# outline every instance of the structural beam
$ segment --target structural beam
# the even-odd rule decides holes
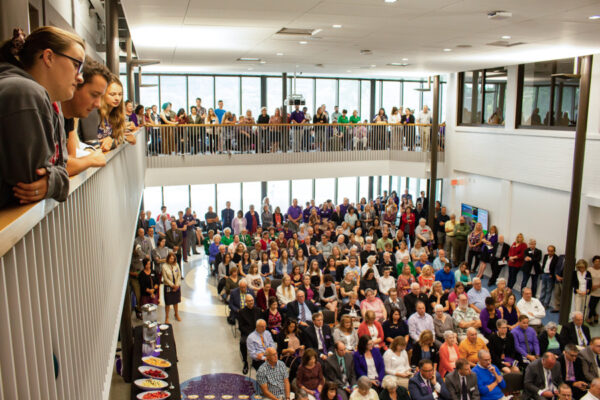
[[[287,73],[283,72],[285,73],[282,73],[282,106],[281,111],[282,123],[288,123],[287,116],[287,107],[285,103],[285,101],[287,97]]]
[[[435,212],[435,207],[437,175],[438,153],[438,141],[439,119],[439,87],[440,79],[439,75],[434,76],[433,89],[433,118],[431,130],[431,137],[430,144],[431,148],[430,155],[430,175],[428,192],[428,223],[430,227],[434,226]],[[423,143],[423,138],[421,138],[421,143]]]
[[[119,52],[120,50],[119,45],[118,22],[119,13],[118,12],[118,0],[105,0],[106,30],[106,63],[107,67],[110,71],[118,76],[119,74]]]
[[[127,79],[128,93],[129,99],[133,101],[135,105],[138,102],[135,95],[135,91],[134,74],[133,69],[134,67],[132,63],[133,56],[132,55],[132,40],[130,36],[126,39],[126,67]]]
[[[565,250],[565,263],[563,271],[563,277],[560,307],[560,316],[559,321],[562,326],[568,323],[571,308],[572,288],[572,276],[575,264],[575,257],[580,209],[586,138],[588,112],[592,65],[592,56],[589,55],[581,58],[581,67],[579,91],[579,105],[574,147],[572,181]]]

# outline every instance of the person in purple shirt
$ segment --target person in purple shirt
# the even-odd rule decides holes
[[[322,219],[323,220],[330,220],[331,218],[332,211],[327,202],[323,204],[323,208],[319,212]]]
[[[287,221],[289,222],[288,226],[293,232],[297,232],[299,228],[299,224],[302,217],[302,208],[298,205],[298,201],[294,197],[292,204],[288,209],[287,214]]]
[[[303,217],[303,219],[302,217],[304,223],[308,223],[309,221],[310,215],[313,207],[312,207],[310,202],[306,202],[306,206],[302,213]]]
[[[304,137],[304,128],[298,127],[293,129],[294,150],[298,152],[302,151],[303,147]],[[301,110],[299,105],[295,105],[295,110],[291,113],[290,118],[291,119],[290,123],[293,125],[298,124],[303,124],[306,118],[304,112]]]
[[[512,329],[511,332],[514,338],[515,348],[518,354],[522,356],[523,362],[528,363],[538,358],[540,354],[539,343],[535,330],[529,326],[529,317],[523,314],[518,318],[518,326]]]
[[[343,202],[340,206],[340,215],[342,219],[343,220],[347,211],[350,206],[349,201],[349,199],[345,197],[343,200]]]
[[[485,308],[480,312],[481,330],[482,334],[488,339],[492,333],[496,332],[497,328],[496,323],[501,317],[500,311],[495,307],[495,300],[491,297],[487,297],[485,300]]]

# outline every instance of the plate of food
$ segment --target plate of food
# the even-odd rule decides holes
[[[155,390],[153,391],[143,392],[138,394],[137,397],[138,400],[154,400],[158,399],[159,400],[166,399],[170,397],[170,393],[167,391],[159,390]]]
[[[147,366],[140,366],[138,369],[140,373],[144,376],[148,378],[160,379],[164,379],[163,380],[168,378],[168,374],[164,371],[158,368]]]
[[[169,327],[169,325],[165,324],[161,324],[160,326],[159,324],[159,329],[162,331],[164,331],[168,329]]]
[[[171,367],[171,363],[167,360],[158,357],[150,356],[145,356],[147,357],[142,357],[142,361],[146,364],[153,367],[160,368],[162,369]]]
[[[139,379],[134,381],[134,384],[139,388],[145,390],[158,390],[163,389],[168,386],[167,382],[161,381],[163,380],[151,379]]]

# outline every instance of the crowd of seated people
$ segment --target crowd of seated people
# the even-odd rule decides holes
[[[505,374],[521,374],[525,393],[533,392],[532,396],[551,397],[568,390],[579,400],[598,376],[600,338],[592,338],[577,303],[570,322],[558,334],[555,323],[542,324],[555,289],[542,280],[541,297],[527,285],[522,288],[520,301],[500,273],[505,266],[511,279],[519,271],[531,281],[548,270],[558,277],[562,262],[551,245],[543,256],[531,239],[528,247],[520,233],[510,247],[494,226],[484,234],[479,223],[471,227],[462,217],[458,220],[437,202],[433,229],[427,225],[424,193],[414,201],[408,193],[400,197],[394,193],[353,205],[345,198],[341,205],[309,203],[302,209],[295,199],[284,214],[264,199],[261,214],[253,210],[237,213],[227,205],[219,218],[211,208],[205,216],[205,229],[189,209],[171,222],[173,229],[187,234],[176,249],[182,255],[203,243],[213,273],[218,279],[218,292],[230,308],[228,323],[238,324],[244,373],[251,367],[261,372],[271,348],[286,367],[291,389],[302,399],[318,396],[327,381],[334,382],[340,397],[369,396],[370,391],[358,391],[360,379],[377,393],[388,393],[385,382],[402,396],[430,398],[432,392],[443,398],[462,393],[462,377],[468,377],[468,390],[477,387],[477,395],[490,400],[500,400],[506,387]],[[574,292],[592,290],[591,280],[596,284],[600,258],[595,257],[590,271],[585,260],[578,261],[572,288],[562,288]],[[481,276],[490,263],[495,285],[484,287]],[[541,367],[545,374],[554,367],[552,387],[538,380]],[[140,236],[145,225],[156,227],[156,221],[140,213]],[[157,220],[173,220],[163,209]],[[455,382],[448,385],[447,375]]]
[[[64,201],[69,193],[69,178],[91,167],[103,167],[106,163],[105,153],[125,142],[135,144],[136,126],[128,122],[122,98],[123,88],[117,77],[109,72],[106,67],[85,56],[85,43],[79,36],[55,27],[45,26],[37,29],[27,36],[19,29],[15,29],[13,38],[3,43],[0,49],[0,117],[3,122],[0,127],[0,138],[4,161],[0,166],[0,207],[17,204],[27,204],[47,198]]]
[[[378,124],[395,124],[400,125],[417,124],[426,125],[431,124],[432,116],[426,104],[415,118],[414,111],[409,108],[393,107],[389,119],[383,107],[372,119],[361,119],[357,110],[353,110],[351,116],[346,108],[340,111],[338,105],[330,115],[325,104],[320,106],[312,118],[306,106],[302,108],[298,105],[283,118],[280,108],[276,108],[270,117],[265,106],[261,108],[260,115],[255,118],[249,108],[243,116],[236,117],[235,112],[226,110],[223,100],[219,100],[217,109],[203,107],[201,98],[196,98],[196,104],[190,107],[189,115],[182,107],[176,113],[171,102],[165,102],[159,110],[156,104],[145,108],[144,115],[137,115],[132,103],[126,103],[133,122],[148,126],[149,136],[149,149],[152,154],[197,153],[247,152],[328,151],[334,151],[362,149],[388,149],[393,141],[399,146],[415,150],[417,146],[424,151],[429,149],[430,127],[421,125],[418,130],[413,129],[402,138],[400,128],[378,126]],[[144,107],[139,105],[136,110],[143,111]],[[186,125],[203,125],[196,127],[191,127]],[[274,125],[270,127],[261,127],[261,125]]]

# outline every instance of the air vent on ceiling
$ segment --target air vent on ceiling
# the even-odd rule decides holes
[[[485,44],[489,46],[506,47],[511,47],[521,45],[526,43],[523,42],[515,42],[511,43],[507,41],[501,40]]]
[[[315,67],[322,68],[324,68],[324,65],[320,63],[316,64],[315,63]]]
[[[362,49],[364,50],[360,50],[360,54],[363,55],[371,55],[372,53],[372,51],[368,49]]]
[[[305,36],[309,36],[313,35],[316,31],[321,31],[316,29],[293,28],[287,28],[283,27],[275,34],[286,35]]]
[[[497,10],[495,11],[491,11],[487,13],[488,18],[492,20],[502,20],[507,19],[512,17],[512,13],[507,11]]]
[[[469,44],[460,44],[455,47],[457,48],[470,48],[473,46]]]
[[[261,60],[260,58],[248,57],[240,57],[242,58],[238,58],[237,61],[242,62],[260,62]]]
[[[388,65],[386,66],[401,67],[405,67],[411,65],[408,63],[389,63],[385,65]]]

